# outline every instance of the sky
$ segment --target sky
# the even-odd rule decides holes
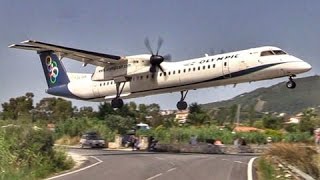
[[[213,50],[219,53],[221,49],[227,51],[232,51],[267,45],[277,46],[289,53],[306,61],[312,65],[313,69],[309,72],[298,76],[301,77],[319,74],[320,26],[319,20],[320,14],[320,0],[300,1],[282,0],[284,1],[272,0],[265,1],[247,0],[236,1],[226,0],[222,1],[202,0],[198,1],[192,0],[179,1],[175,0],[150,1],[136,0],[95,1],[81,0],[56,1],[34,0],[22,1],[14,0],[1,0],[0,7],[0,103],[7,102],[10,98],[24,95],[27,91],[35,94],[35,103],[44,97],[51,97],[44,92],[47,87],[45,79],[38,55],[34,52],[7,48],[8,45],[29,39],[36,40],[82,49],[123,56],[149,53],[143,44],[144,40],[147,36],[154,44],[159,36],[165,40],[159,53],[165,54],[171,54],[174,62],[203,56]],[[189,102],[206,103],[228,99],[245,92],[248,92],[260,87],[266,87],[287,80],[286,78],[241,84],[235,86],[226,86],[209,88],[190,91],[186,99]],[[125,102],[133,101],[137,103],[158,103],[162,109],[175,109],[177,102],[180,98],[180,93],[157,95],[127,100]],[[81,63],[69,59],[63,61],[68,71],[73,72],[94,72],[94,66],[81,67]],[[99,104],[84,101],[72,100],[73,104],[79,107],[84,106],[92,106],[96,109]]]

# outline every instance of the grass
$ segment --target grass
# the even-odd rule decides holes
[[[271,180],[275,179],[275,169],[272,164],[267,158],[263,157],[262,157],[258,159],[257,167],[258,171],[258,179],[261,180]]]

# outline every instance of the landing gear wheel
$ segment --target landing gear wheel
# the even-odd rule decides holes
[[[183,101],[179,101],[177,104],[178,111],[179,110],[186,110],[188,106],[187,102]]]
[[[294,89],[296,87],[296,83],[292,80],[290,80],[286,83],[286,87],[290,89]]]
[[[116,98],[112,100],[111,103],[112,108],[122,108],[124,104],[122,99],[120,98]]]
[[[177,109],[180,110],[186,110],[188,106],[188,104],[184,101],[187,95],[188,91],[188,90],[184,91],[180,91],[181,95],[180,101],[178,101],[177,105]]]

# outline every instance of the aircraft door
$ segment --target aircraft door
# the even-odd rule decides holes
[[[226,59],[225,59],[221,61],[222,63],[222,73],[225,78],[230,78],[231,77],[230,70],[229,62],[229,58],[228,58]]]
[[[96,97],[100,97],[99,89],[100,85],[100,83],[94,82],[92,83],[94,83],[93,87],[92,91],[93,89],[93,95]]]

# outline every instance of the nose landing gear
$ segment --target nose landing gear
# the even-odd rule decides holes
[[[177,106],[178,110],[183,110],[187,109],[188,105],[187,102],[184,101],[188,92],[188,90],[186,91],[180,91],[181,95],[181,98],[179,102],[177,102]]]
[[[292,78],[293,77],[295,77],[295,75],[291,75],[290,77],[289,75],[289,80],[286,84],[286,87],[290,89],[294,89],[296,86],[296,84]]]

